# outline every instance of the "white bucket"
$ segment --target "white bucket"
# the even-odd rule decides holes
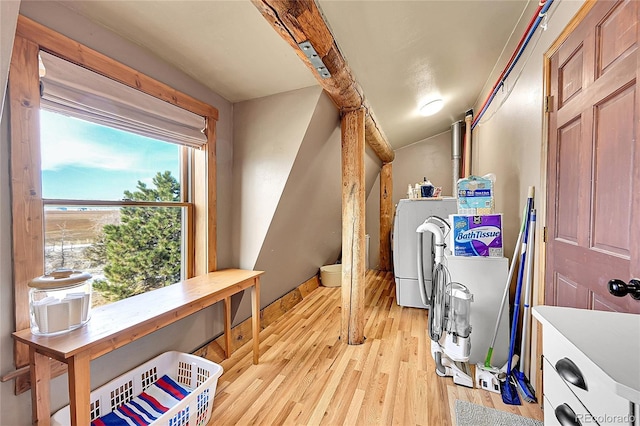
[[[342,270],[342,264],[333,264],[320,267],[320,274],[321,284],[326,287],[337,287],[341,286]]]

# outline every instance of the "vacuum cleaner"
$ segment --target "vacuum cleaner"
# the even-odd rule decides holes
[[[418,278],[421,297],[424,304],[430,307],[429,314],[428,331],[431,342],[431,352],[436,365],[436,373],[442,377],[452,377],[455,384],[473,388],[473,380],[468,362],[471,348],[470,335],[471,331],[470,318],[470,309],[473,296],[465,285],[450,282],[449,273],[443,263],[445,246],[443,228],[449,227],[447,222],[436,216],[430,216],[417,229],[417,260]],[[424,264],[423,255],[423,232],[429,232],[433,234],[435,253],[432,281],[429,289],[425,283],[423,271]]]

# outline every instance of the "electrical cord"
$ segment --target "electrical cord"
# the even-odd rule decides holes
[[[543,19],[539,27],[543,29],[532,44],[530,51],[522,63],[520,68],[512,83],[502,98],[498,106],[493,110],[489,116],[477,122],[475,126],[482,126],[491,120],[502,107],[509,98],[516,86],[527,64],[534,53],[537,46],[548,25],[548,21],[552,16],[555,9],[554,8],[544,14]],[[502,88],[503,90],[507,82],[505,79]]]
[[[546,19],[546,15],[554,0],[547,0],[543,2],[540,2],[537,10],[530,22],[529,25],[507,65],[493,87],[489,95],[483,104],[475,118],[473,120],[471,128],[474,129],[479,123],[481,119],[496,95],[499,89],[502,88],[507,78],[526,49],[527,45],[543,19]],[[546,30],[546,20],[542,27]]]

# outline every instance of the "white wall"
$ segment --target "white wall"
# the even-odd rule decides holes
[[[220,118],[217,129],[218,183],[218,251],[219,267],[232,267],[230,246],[231,236],[231,194],[233,123],[232,105],[224,99],[139,47],[92,23],[55,2],[38,2],[28,1],[21,4],[20,9],[21,13],[35,20],[198,99],[209,103],[218,109]],[[190,352],[222,332],[222,307],[215,306],[97,359],[91,365],[92,387],[97,387],[127,370],[166,350],[177,350]],[[8,137],[7,108],[3,114],[0,135],[0,269],[0,375],[13,370],[12,337],[14,318],[11,272],[11,233],[8,166]],[[30,425],[31,413],[30,392],[13,396],[13,381],[0,384],[1,394],[0,425]],[[52,408],[56,409],[68,403],[66,375],[55,378],[52,384]]]
[[[341,244],[341,142],[339,114],[328,96],[317,86],[235,104],[234,109],[234,172],[234,209],[238,214],[233,224],[234,257],[241,266],[266,271],[262,279],[261,301],[263,306],[269,304],[316,274],[321,266],[338,261]],[[366,189],[370,189],[380,169],[380,162],[369,147],[365,159]],[[234,314],[238,323],[249,316],[248,300],[243,300]],[[234,310],[239,302],[233,298]]]
[[[433,185],[442,187],[442,195],[451,196],[452,190],[451,131],[447,131],[440,134],[404,147],[395,151],[396,156],[393,165],[393,198],[394,204],[403,198],[407,198],[407,188],[408,184],[414,185],[419,182],[425,177],[431,181]]]
[[[379,269],[379,249],[380,245],[379,241],[380,229],[380,172],[378,172],[370,192],[367,193],[365,208],[365,232],[369,237],[369,260],[368,269]]]
[[[321,266],[339,261],[342,240],[341,235],[342,222],[341,209],[341,136],[340,123],[335,106],[324,92],[318,102],[315,112],[297,156],[256,264],[256,269],[271,271],[271,274],[265,274],[263,288],[271,287],[271,295],[262,303],[268,303],[276,299],[278,295],[290,290],[305,280],[318,273]],[[381,165],[370,148],[365,155],[365,174],[366,188],[371,188]]]
[[[235,140],[234,145],[234,170],[239,171],[234,175],[233,190],[233,208],[239,215],[233,223],[233,261],[242,268],[253,269],[288,178],[310,122],[322,90],[317,86],[235,104],[234,109],[235,118],[234,127]]]
[[[395,158],[392,164],[393,186],[393,193],[392,197],[394,208],[400,199],[407,198],[407,188],[409,184],[414,185],[426,177],[436,186],[441,186],[443,195],[450,196],[452,192],[451,132],[447,131],[440,134],[404,147],[395,151]],[[370,235],[370,269],[377,269],[379,265],[379,204],[380,200],[379,187],[379,173],[377,179],[367,199],[366,208],[366,233]]]
[[[4,103],[5,93],[7,85],[7,80],[13,44],[18,12],[19,12],[20,0],[5,0],[0,2],[0,115],[2,114]]]

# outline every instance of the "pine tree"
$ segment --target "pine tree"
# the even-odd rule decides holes
[[[181,254],[181,209],[176,207],[122,207],[121,212],[121,223],[104,225],[102,236],[90,250],[96,256],[106,260],[104,271],[107,281],[94,281],[94,289],[110,300],[114,301],[172,284],[180,280]],[[125,199],[136,201],[180,201],[180,185],[168,170],[163,173],[159,172],[153,179],[154,188],[150,188],[139,180],[136,191],[124,191]]]

